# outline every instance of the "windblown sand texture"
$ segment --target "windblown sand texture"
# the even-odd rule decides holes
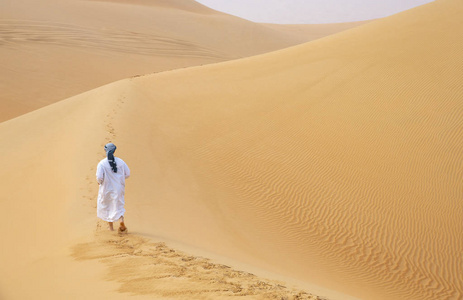
[[[74,247],[72,255],[79,260],[99,260],[108,266],[108,273],[105,278],[120,283],[119,292],[141,295],[150,295],[154,298],[172,298],[195,299],[201,298],[214,299],[244,298],[259,299],[301,299],[322,300],[322,298],[311,295],[303,291],[291,289],[279,282],[262,279],[248,272],[234,270],[228,266],[211,262],[210,260],[202,257],[192,256],[170,248],[164,243],[152,243],[147,240],[136,236],[123,234],[119,236],[107,231],[103,226],[99,226],[97,231],[95,240],[90,243],[79,244]]]
[[[330,299],[461,299],[463,295],[463,208],[462,203],[463,153],[463,2],[455,0],[440,0],[363,26],[299,46],[239,60],[154,74],[118,81],[0,124],[1,206],[7,228],[3,231],[0,266],[6,275],[0,279],[0,297],[8,299],[41,298],[132,298],[172,297],[173,286],[154,288],[151,284],[177,284],[181,279],[193,289],[215,289],[194,284],[188,278],[167,280],[161,278],[169,266],[156,263],[170,249],[158,242],[166,241],[188,251],[169,262],[181,268],[195,267],[179,258],[192,255],[201,265],[208,254],[217,258],[214,269],[224,265],[273,278],[276,273],[287,282],[321,286],[343,294],[320,293]],[[95,230],[95,166],[103,156],[102,146],[109,140],[118,145],[117,154],[129,164],[133,175],[127,185],[126,221],[130,232],[127,237],[108,236]],[[140,278],[146,279],[145,294],[137,293]],[[215,294],[192,294],[192,298],[220,297]],[[289,287],[286,296],[296,296],[300,289]],[[222,282],[235,282],[220,272]],[[277,289],[279,283],[269,280],[267,284]],[[147,252],[154,262],[140,254]],[[243,290],[248,279],[239,283]]]
[[[282,25],[271,26],[254,23],[212,10],[192,0],[176,1],[153,0],[147,1],[91,1],[25,0],[0,2],[0,95],[0,121],[4,121],[74,95],[117,80],[137,75],[217,62],[254,55],[298,44],[355,26],[355,23],[312,26],[298,30]]]

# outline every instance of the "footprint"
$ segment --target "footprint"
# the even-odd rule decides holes
[[[154,243],[134,234],[122,235],[107,231],[103,221],[98,221],[96,225],[95,238],[93,242],[75,245],[72,249],[72,256],[78,260],[96,259],[107,265],[108,271],[106,279],[120,283],[119,291],[139,295],[154,295],[154,297],[179,299],[192,298],[225,298],[231,296],[254,296],[265,299],[321,299],[302,291],[289,288],[279,282],[258,277],[250,273],[234,270],[226,265],[213,263],[209,259],[186,254],[168,247],[165,243]],[[117,270],[124,269],[124,276],[120,276]]]

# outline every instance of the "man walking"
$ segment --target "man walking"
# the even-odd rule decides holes
[[[125,181],[130,175],[130,171],[126,163],[122,159],[113,156],[117,146],[111,143],[105,145],[104,150],[106,151],[107,157],[99,162],[96,173],[96,178],[99,185],[99,191],[97,203],[97,216],[101,219],[109,223],[109,230],[114,231],[113,222],[121,219],[119,230],[119,232],[126,232],[127,229],[124,223],[124,216],[125,210],[124,206],[125,202],[124,198],[125,192]]]

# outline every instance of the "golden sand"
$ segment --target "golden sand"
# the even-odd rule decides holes
[[[87,260],[97,260],[107,265],[108,272],[105,276],[106,280],[117,281],[120,285],[118,292],[139,295],[149,295],[153,298],[173,298],[196,299],[200,298],[215,299],[227,299],[232,297],[259,299],[305,299],[320,300],[321,298],[293,288],[289,288],[281,282],[264,279],[248,272],[235,270],[226,265],[215,263],[209,259],[198,256],[193,256],[169,247],[163,242],[154,243],[135,235],[116,235],[106,230],[106,226],[100,224],[95,236],[95,240],[89,243],[78,244],[72,248],[72,256],[80,261]]]
[[[8,1],[0,3],[0,62],[2,66],[0,100],[0,121],[4,121],[74,95],[117,80],[137,75],[217,62],[259,54],[313,40],[351,27],[351,23],[301,27],[297,30],[283,25],[268,26],[254,23],[214,11],[194,1],[120,1],[114,0],[102,1],[64,1],[50,0],[28,1]]]
[[[300,46],[239,60],[148,75],[115,82],[0,124],[0,177],[3,192],[0,201],[7,230],[3,231],[0,267],[9,276],[0,278],[0,295],[6,299],[45,298],[140,298],[166,297],[212,299],[229,296],[235,286],[245,290],[256,277],[237,282],[233,275],[249,272],[270,279],[248,291],[249,299],[264,298],[274,292],[294,297],[303,290],[332,299],[460,299],[463,295],[463,222],[462,190],[463,62],[463,2],[455,0],[441,0]],[[127,185],[126,202],[128,237],[109,236],[95,228],[95,165],[104,155],[103,146],[109,140],[118,146],[117,154],[129,164],[133,175]],[[212,279],[200,264],[209,263],[201,258],[214,256],[218,277]],[[168,261],[163,260],[171,251],[161,241],[183,250]],[[215,282],[206,287],[198,283],[196,275]],[[225,291],[221,295],[197,292],[216,288]],[[193,279],[174,275],[188,273],[198,267]],[[260,286],[268,287],[263,294],[252,295]],[[281,291],[277,285],[290,286]]]

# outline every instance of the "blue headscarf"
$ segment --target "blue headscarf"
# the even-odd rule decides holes
[[[117,173],[117,165],[114,157],[114,153],[116,149],[116,146],[112,143],[107,143],[104,148],[107,154],[107,157],[110,165],[113,171],[113,172]]]

